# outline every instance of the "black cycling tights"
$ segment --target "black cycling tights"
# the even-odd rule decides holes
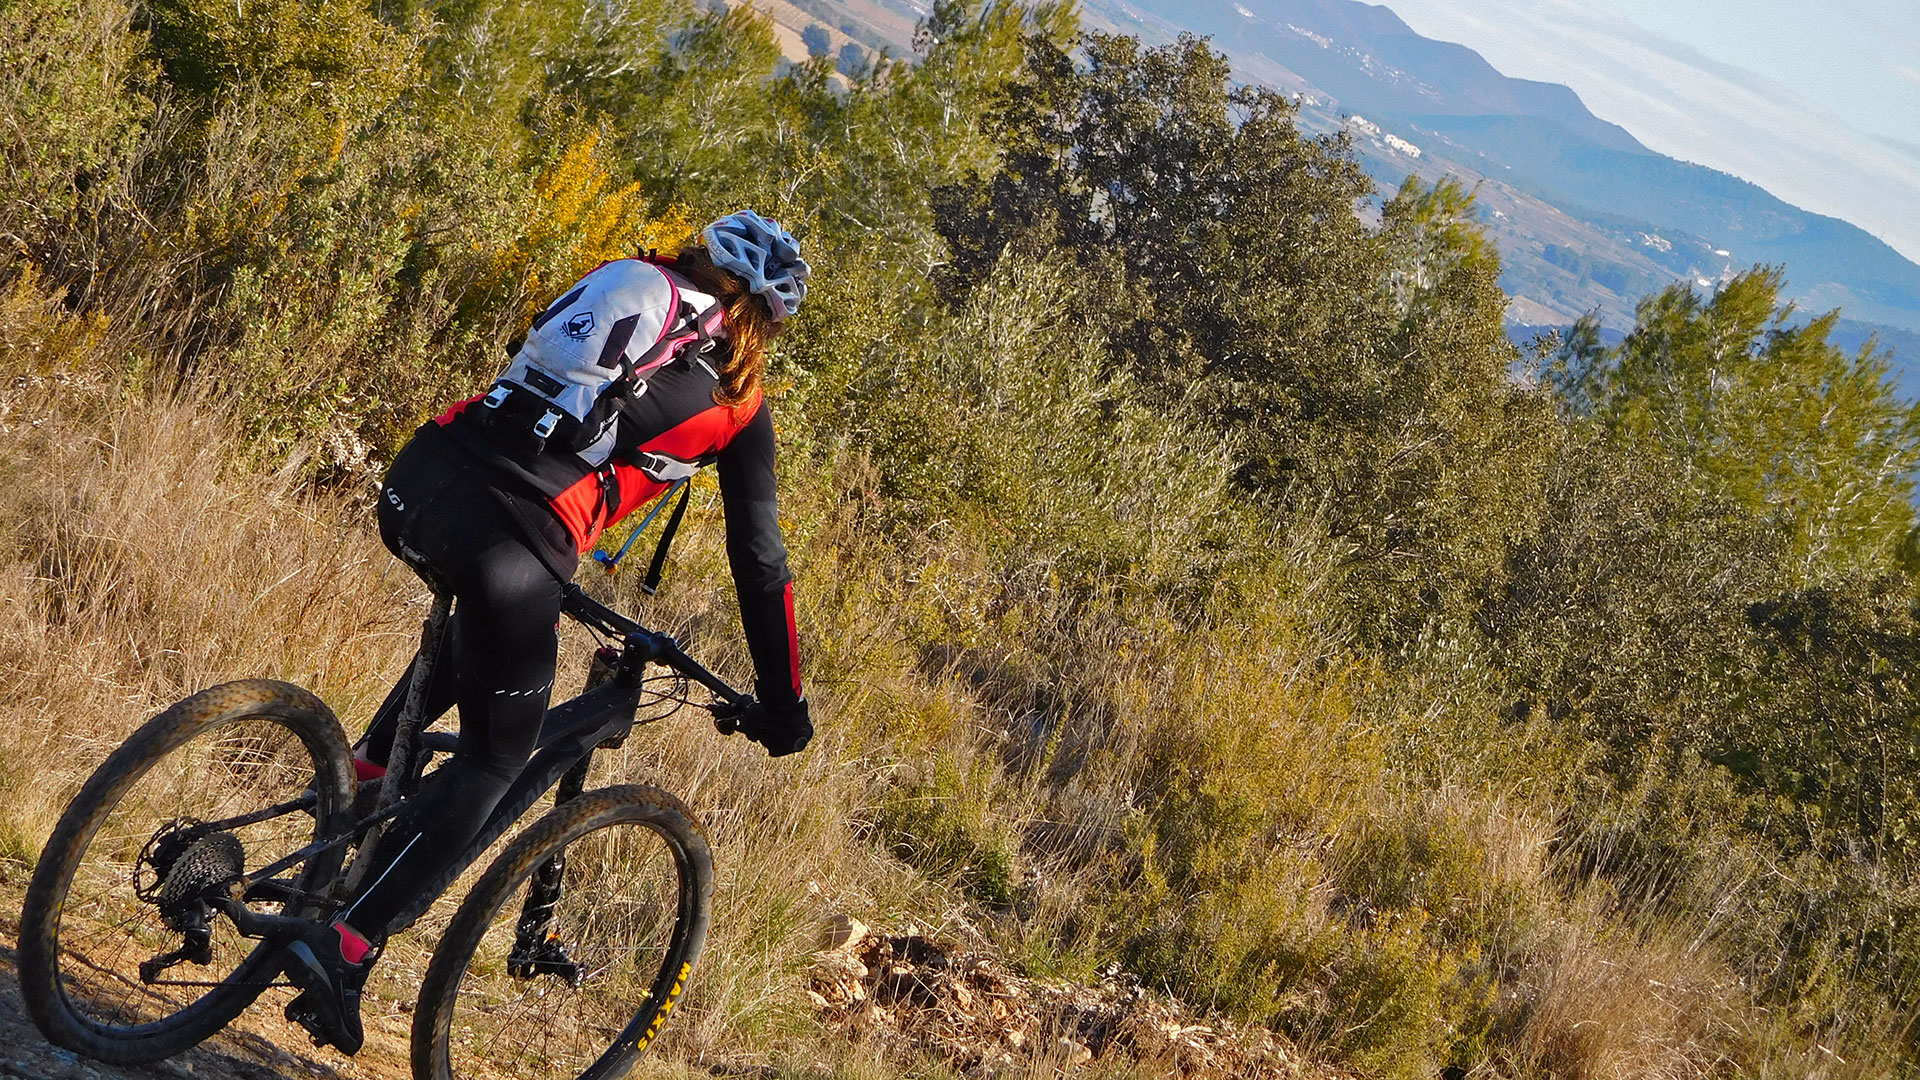
[[[389,548],[432,583],[454,595],[453,617],[428,687],[425,725],[457,701],[460,721],[458,749],[451,759],[428,776],[379,840],[361,890],[341,911],[340,919],[375,941],[387,935],[389,924],[435,883],[472,839],[531,755],[549,699],[557,658],[556,626],[562,601],[561,582],[532,549],[514,517],[521,511],[486,483],[487,475],[459,451],[418,440],[400,453],[386,479],[379,504],[381,533]],[[368,730],[369,757],[384,762],[411,673],[409,668]],[[528,506],[528,527],[537,527],[544,507]]]

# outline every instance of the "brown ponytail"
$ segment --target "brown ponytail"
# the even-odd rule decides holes
[[[783,327],[774,320],[765,300],[748,291],[744,279],[716,266],[704,245],[694,243],[682,249],[675,258],[673,268],[716,297],[724,308],[729,347],[728,356],[720,371],[720,385],[712,395],[717,405],[739,406],[750,400],[760,388],[766,368],[768,345]]]

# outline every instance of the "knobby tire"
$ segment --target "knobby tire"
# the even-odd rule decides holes
[[[597,1056],[576,1072],[574,1066],[533,1068],[532,1076],[609,1080],[623,1076],[655,1037],[684,989],[687,976],[702,947],[709,926],[713,871],[710,849],[694,814],[673,795],[651,786],[625,785],[585,792],[553,809],[514,839],[469,891],[436,947],[421,988],[412,1030],[412,1061],[415,1080],[475,1080],[474,1072],[455,1072],[455,1032],[471,1033],[473,1024],[512,1024],[494,1018],[492,1008],[462,999],[463,981],[503,983],[496,954],[523,909],[515,900],[539,868],[554,856],[594,850],[595,835],[635,825],[651,833],[671,856],[670,874],[676,881],[670,934],[656,959],[634,957],[640,979],[606,989],[592,985],[599,973],[588,975],[585,990],[611,994],[619,1003],[586,1040]],[[564,982],[539,974],[507,989],[523,994],[565,996]],[[604,866],[596,869],[617,879],[623,872],[636,876],[664,870],[664,860],[653,866]],[[597,946],[625,952],[613,942],[563,941],[590,956]],[[517,1064],[499,1067],[487,1060],[486,1075],[522,1075]],[[490,956],[470,973],[485,938]],[[510,1038],[537,1038],[540,1031],[507,1032]],[[524,1061],[542,1061],[545,1054],[528,1051]],[[608,1034],[604,1051],[595,1040]],[[523,1026],[540,1027],[533,1016]]]
[[[309,764],[318,799],[312,813],[311,837],[336,836],[348,827],[354,780],[346,737],[334,713],[313,694],[289,683],[250,679],[217,686],[191,696],[149,720],[99,766],[71,802],[51,834],[33,874],[21,913],[18,967],[27,1014],[52,1043],[113,1065],[141,1064],[180,1053],[220,1031],[258,997],[276,972],[273,944],[258,944],[213,988],[178,1010],[141,1023],[111,1023],[116,1007],[101,1007],[107,1018],[96,1017],[68,993],[81,982],[62,965],[69,957],[76,969],[89,961],[80,952],[62,950],[63,922],[71,890],[102,827],[135,785],[169,754],[219,729],[253,720],[277,727],[297,738],[307,761],[295,750],[291,766],[274,774],[289,784]],[[308,862],[298,873],[301,889],[322,893],[338,873],[343,850],[336,848]],[[247,868],[259,866],[289,850],[247,854]],[[138,1005],[172,1007],[161,995],[149,993]],[[97,878],[111,881],[103,867],[114,865],[110,854],[101,854]],[[134,985],[119,973],[123,993],[134,994]],[[290,826],[306,832],[303,816]],[[130,878],[125,895],[134,896]]]

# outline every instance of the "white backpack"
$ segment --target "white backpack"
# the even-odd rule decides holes
[[[511,363],[483,400],[489,425],[526,434],[535,453],[553,445],[602,462],[612,447],[619,398],[645,391],[645,377],[689,348],[705,352],[720,329],[725,310],[709,297],[695,293],[706,305],[697,305],[664,268],[641,258],[609,261],[585,276],[534,320],[525,339],[510,350]]]

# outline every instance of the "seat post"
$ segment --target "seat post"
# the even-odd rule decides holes
[[[413,664],[404,706],[397,722],[393,746],[389,755],[387,772],[377,808],[384,811],[414,790],[418,783],[420,767],[419,738],[427,693],[450,617],[452,598],[451,593],[436,591],[431,609],[423,625],[420,649]]]
[[[451,593],[435,590],[431,608],[422,628],[421,644],[411,669],[404,705],[398,718],[385,776],[377,805],[378,811],[388,810],[417,787],[422,756],[418,751],[427,691],[450,618],[452,599]],[[349,894],[355,889],[366,872],[370,855],[389,823],[384,821],[371,829],[360,841],[354,861],[344,879]]]

